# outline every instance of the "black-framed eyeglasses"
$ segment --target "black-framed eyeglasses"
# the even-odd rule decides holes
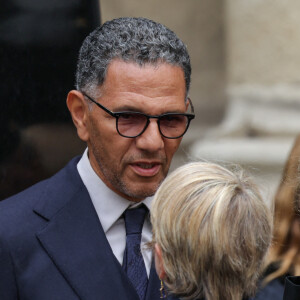
[[[182,137],[186,132],[189,127],[191,120],[195,118],[194,109],[193,105],[190,99],[188,98],[191,108],[192,113],[167,113],[160,115],[149,115],[139,112],[124,111],[118,112],[113,112],[108,109],[86,94],[82,92],[82,94],[99,107],[106,112],[116,119],[116,128],[118,133],[122,136],[128,138],[134,138],[140,136],[147,128],[150,122],[151,118],[157,119],[157,122],[160,133],[163,137],[170,139],[176,139]]]

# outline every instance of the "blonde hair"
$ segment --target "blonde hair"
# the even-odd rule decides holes
[[[151,211],[151,219],[153,226],[153,240],[161,247],[163,264],[166,275],[165,283],[170,292],[184,299],[197,299],[204,296],[208,300],[240,300],[243,295],[252,295],[255,291],[260,268],[271,239],[271,233],[272,221],[270,212],[261,197],[256,187],[246,178],[241,174],[236,174],[217,164],[205,162],[197,162],[185,165],[179,168],[166,178],[155,195]]]
[[[275,196],[274,229],[274,234],[271,248],[268,257],[268,265],[274,264],[277,268],[265,278],[264,282],[265,284],[276,278],[288,274],[298,276],[300,275],[300,228],[299,207],[298,209],[300,199],[299,198],[300,192],[299,188],[300,144],[300,136],[298,136],[291,151],[286,163],[283,174],[283,178]]]

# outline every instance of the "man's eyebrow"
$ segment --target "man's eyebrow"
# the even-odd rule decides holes
[[[150,115],[149,112],[145,111],[145,110],[146,109],[141,106],[137,107],[134,105],[130,103],[118,103],[111,111],[116,113],[119,112],[137,112]],[[163,114],[172,113],[176,113],[181,114],[186,112],[187,111],[182,111],[181,109],[173,107],[168,110],[167,107],[162,107],[162,111],[159,115]]]
[[[112,111],[117,112],[121,112],[125,111],[134,112],[142,112],[141,110],[135,107],[134,107],[127,105],[123,105],[119,106],[113,109],[115,110]]]
[[[127,105],[122,105],[124,106],[119,106],[116,108],[114,108],[113,112],[117,113],[118,112],[137,112],[142,113],[148,115],[152,115],[146,112],[141,109]],[[177,109],[175,110],[170,110],[164,111],[160,114],[158,115],[161,115],[169,113],[177,113],[179,114],[186,113],[181,111]]]

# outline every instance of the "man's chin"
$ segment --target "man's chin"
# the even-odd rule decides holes
[[[136,189],[138,188],[131,189],[127,188],[124,192],[126,193],[123,193],[127,196],[126,198],[131,201],[138,202],[139,202],[145,199],[145,198],[153,196],[158,188],[159,184],[158,184],[154,187],[146,189],[148,188],[146,188]]]
[[[128,177],[130,178],[123,178],[123,180],[118,182],[118,184],[114,186],[116,190],[120,192],[123,196],[125,198],[131,201],[138,202],[139,202],[148,197],[149,197],[153,196],[159,187],[162,181],[164,180],[165,176],[162,175],[164,174],[157,174],[159,175],[152,178],[143,178],[139,177],[135,178]]]
[[[140,202],[146,198],[149,197],[153,196],[156,193],[154,192],[143,192],[139,193],[131,193],[127,194],[128,201],[129,200],[135,202]]]

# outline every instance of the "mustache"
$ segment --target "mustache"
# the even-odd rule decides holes
[[[143,153],[141,154],[133,155],[129,156],[126,160],[126,163],[133,163],[137,161],[148,160],[154,161],[158,161],[163,164],[167,163],[167,159],[165,155],[161,154],[147,153]]]

